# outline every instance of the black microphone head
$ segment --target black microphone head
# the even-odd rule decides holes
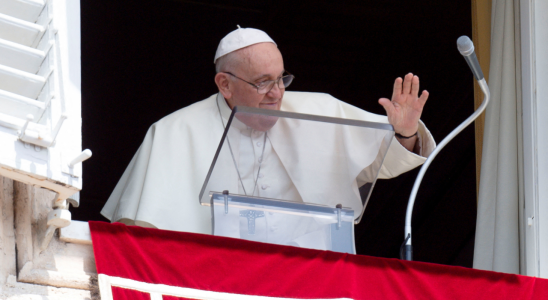
[[[474,47],[473,43],[468,36],[462,35],[464,36],[459,37],[457,41],[457,47],[459,51],[463,56],[467,56],[474,52]]]

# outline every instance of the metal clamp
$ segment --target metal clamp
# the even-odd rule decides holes
[[[228,214],[228,198],[229,192],[228,190],[224,190],[223,193],[224,198],[224,202],[225,214]]]
[[[337,230],[339,230],[342,226],[342,204],[338,204],[336,205],[337,215]]]

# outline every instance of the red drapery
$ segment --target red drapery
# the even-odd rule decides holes
[[[98,273],[115,277],[128,278],[136,281],[232,294],[305,299],[333,299],[340,298],[363,299],[548,299],[548,280],[524,276],[418,262],[414,262],[289,247],[207,235],[167,231],[99,222],[89,222],[91,231]],[[123,288],[112,287],[114,300],[129,299],[151,299],[148,294]],[[163,296],[164,300],[185,299],[177,297]]]

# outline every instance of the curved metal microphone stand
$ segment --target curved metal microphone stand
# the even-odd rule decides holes
[[[484,95],[484,99],[479,108],[469,117],[440,142],[430,155],[421,168],[413,187],[408,203],[405,224],[405,257],[401,258],[407,260],[412,260],[412,250],[411,227],[411,221],[414,204],[417,193],[421,182],[427,169],[438,153],[457,135],[465,128],[473,122],[485,109],[490,99],[490,93],[488,85],[484,78],[477,81]]]

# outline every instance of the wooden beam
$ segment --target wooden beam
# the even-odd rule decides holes
[[[472,40],[473,40],[477,57],[484,74],[486,82],[489,82],[490,52],[491,30],[491,0],[472,0]],[[475,134],[476,156],[476,186],[477,196],[479,193],[479,186],[480,180],[483,139],[485,116],[485,111],[475,122]],[[474,109],[478,108],[483,100],[483,94],[478,84],[474,80]]]

